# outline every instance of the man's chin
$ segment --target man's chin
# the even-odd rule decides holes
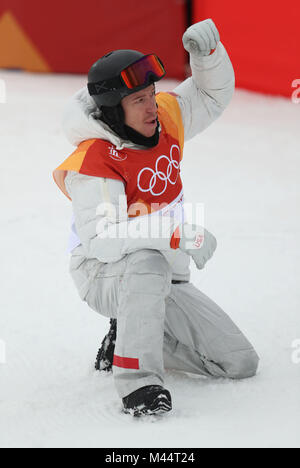
[[[154,136],[156,132],[156,126],[157,128],[156,124],[155,127],[151,129],[145,129],[142,133],[143,136],[150,138]]]

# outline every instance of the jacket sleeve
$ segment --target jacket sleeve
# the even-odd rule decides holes
[[[87,258],[96,258],[100,261],[106,263],[118,261],[127,254],[140,249],[150,249],[171,251],[170,240],[179,223],[172,217],[153,215],[141,216],[129,219],[127,213],[127,200],[123,181],[106,178],[93,177],[69,171],[65,180],[65,184],[72,201],[76,230]]]
[[[192,77],[186,80],[173,90],[178,95],[177,99],[181,109],[185,135],[185,141],[190,139],[207,128],[208,126],[220,116],[229,103],[233,95],[235,86],[235,77],[233,68],[229,57],[223,44],[220,42],[212,55],[202,57],[195,54],[190,54],[190,62],[192,73]]]

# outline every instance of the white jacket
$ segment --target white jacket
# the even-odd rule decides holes
[[[87,176],[74,172],[69,172],[65,180],[66,188],[72,200],[75,224],[73,228],[80,239],[81,245],[73,250],[72,257],[73,270],[83,264],[84,259],[96,259],[101,262],[117,261],[130,252],[144,248],[149,248],[160,250],[171,264],[174,280],[190,280],[190,257],[180,249],[174,250],[170,248],[169,241],[157,239],[110,239],[109,230],[112,223],[133,223],[127,217],[126,209],[120,209],[119,204],[120,196],[126,197],[124,184],[120,180]],[[181,110],[184,128],[185,142],[205,129],[220,116],[232,98],[234,91],[235,79],[232,64],[224,47],[220,41],[213,55],[202,57],[190,55],[192,76],[180,84],[173,92],[178,95],[177,99]],[[66,137],[74,146],[78,146],[82,141],[97,138],[108,140],[120,150],[124,148],[131,148],[138,149],[138,146],[129,141],[124,141],[99,119],[99,111],[88,93],[87,88],[83,88],[75,94],[68,104],[63,119],[63,126]],[[115,205],[117,216],[102,225],[107,229],[107,235],[99,237],[96,232],[96,227],[102,217],[96,214],[97,208],[101,202],[108,202]],[[87,292],[89,279],[87,275],[80,274],[76,282],[82,299]],[[139,222],[138,217],[133,222]]]

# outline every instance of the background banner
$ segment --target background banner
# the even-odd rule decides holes
[[[228,51],[235,70],[237,86],[264,93],[279,94],[290,97],[292,92],[292,81],[300,77],[300,62],[299,58],[300,30],[299,24],[300,12],[300,5],[299,0],[287,0],[282,3],[275,3],[269,0],[253,0],[249,2],[243,2],[236,0],[193,0],[193,21],[197,22],[211,17],[220,31],[222,41]]]
[[[110,1],[90,0],[86,3],[56,0],[49,2],[42,2],[35,0],[0,0],[0,68],[21,68],[29,71],[52,72],[86,73],[92,64],[103,55],[115,49],[136,49],[146,53],[156,53],[164,62],[169,77],[180,79],[184,78],[186,56],[181,41],[186,25],[186,2],[182,0],[151,0],[151,2],[136,0],[114,0]]]

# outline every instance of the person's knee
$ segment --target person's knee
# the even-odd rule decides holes
[[[126,271],[137,272],[141,274],[144,273],[151,273],[164,275],[168,278],[171,274],[171,268],[169,264],[164,256],[161,252],[157,250],[147,249],[143,249],[134,252],[128,255],[127,266]]]
[[[232,359],[230,363],[225,367],[227,367],[226,371],[229,378],[236,379],[244,379],[252,377],[256,375],[259,363],[259,358],[257,354],[253,348],[248,350],[244,350],[239,352],[236,352],[231,355]]]
[[[128,255],[125,275],[127,279],[129,289],[139,290],[145,292],[162,294],[166,295],[170,290],[171,287],[172,273],[171,267],[161,252],[149,249],[142,249]]]

